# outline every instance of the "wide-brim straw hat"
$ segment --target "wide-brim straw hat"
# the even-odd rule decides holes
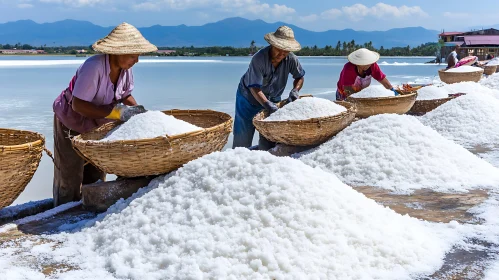
[[[369,50],[365,48],[361,48],[349,54],[347,58],[352,64],[359,65],[369,65],[373,64],[378,61],[380,57],[379,53]]]
[[[288,51],[292,52],[301,50],[301,46],[299,42],[295,39],[293,30],[287,26],[280,26],[275,32],[267,33],[263,38],[271,45],[282,50]]]
[[[113,54],[117,55],[130,54],[139,54],[153,52],[158,50],[157,47],[144,38],[137,28],[125,22],[115,28],[105,37],[99,40],[92,45],[92,47],[95,51],[106,54]]]

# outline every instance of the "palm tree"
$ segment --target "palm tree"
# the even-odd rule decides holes
[[[255,52],[256,46],[255,47],[255,42],[253,39],[250,44],[250,52],[252,56]]]

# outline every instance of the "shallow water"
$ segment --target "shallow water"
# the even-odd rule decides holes
[[[134,68],[135,87],[134,95],[138,102],[151,110],[182,109],[211,109],[234,114],[235,94],[239,80],[247,69],[251,57],[170,58],[143,57]],[[56,97],[68,84],[76,70],[85,58],[62,56],[0,56],[0,99],[0,127],[23,129],[39,132],[46,136],[46,147],[53,151],[52,128],[53,119],[52,102]],[[306,72],[305,84],[301,94],[312,94],[319,97],[334,99],[337,79],[346,59],[342,57],[301,57],[300,60]],[[381,57],[380,66],[394,85],[411,81],[418,82],[430,82],[437,74],[437,70],[443,66],[423,64],[433,58],[426,57],[422,58],[405,57],[387,58]],[[37,171],[30,183],[14,204],[52,197],[52,186],[53,166],[49,158],[45,154]],[[293,79],[290,79],[284,97],[291,88]],[[226,148],[231,146],[232,141],[230,137]]]

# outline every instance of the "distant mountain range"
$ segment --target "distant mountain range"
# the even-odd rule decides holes
[[[263,39],[264,34],[275,30],[282,25],[287,25],[294,29],[296,39],[304,46],[314,46],[323,47],[327,45],[335,46],[338,41],[349,41],[354,40],[359,45],[371,41],[375,47],[416,46],[424,43],[437,41],[438,30],[430,30],[420,27],[411,27],[391,29],[386,31],[357,31],[350,29],[316,32],[303,29],[291,24],[281,22],[269,23],[259,20],[250,20],[237,17],[230,18],[200,26],[165,26],[157,25],[139,28],[143,35],[150,41],[158,46],[165,47],[193,46],[197,47],[208,46],[221,46],[248,47],[253,39],[259,46],[268,44]],[[90,45],[98,39],[108,34],[114,27],[102,27],[86,21],[66,20],[50,23],[40,24],[30,20],[17,21],[0,24],[0,44],[14,44],[19,43],[37,46],[43,45],[52,46],[81,46]]]

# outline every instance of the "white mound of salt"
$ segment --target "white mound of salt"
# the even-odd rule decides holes
[[[133,116],[126,122],[110,131],[101,141],[135,140],[153,138],[166,135],[171,136],[194,131],[201,130],[202,128],[158,111],[147,111],[147,112]]]
[[[402,193],[409,193],[416,189],[427,188],[443,192],[464,192],[472,188],[497,186],[499,182],[499,170],[471,153],[459,145],[445,138],[429,127],[425,126],[414,117],[404,115],[384,114],[374,116],[355,122],[345,129],[332,139],[310,152],[300,157],[302,161],[314,167],[319,167],[337,175],[343,182],[356,186],[373,186],[387,189]]]
[[[444,84],[443,89],[444,89],[450,94],[460,93],[473,94],[482,94],[489,95],[496,98],[499,98],[499,90],[489,88],[479,83],[473,82],[459,82],[461,83],[448,84]]]
[[[480,84],[484,86],[492,89],[499,90],[499,73],[494,73],[496,74],[491,75],[487,78],[481,80],[480,83]]]
[[[431,100],[436,99],[447,98],[448,96],[448,91],[443,88],[444,87],[439,87],[432,85],[430,86],[425,86],[418,90],[417,100]]]
[[[103,220],[78,232],[65,235],[53,253],[41,244],[27,247],[30,253],[42,252],[41,257],[49,259],[59,255],[71,259],[72,267],[82,267],[80,278],[73,274],[73,279],[109,274],[120,279],[364,279],[409,279],[432,273],[442,265],[445,253],[451,249],[451,244],[460,240],[457,223],[446,224],[433,224],[395,213],[340,182],[334,175],[308,166],[294,159],[275,157],[265,152],[252,152],[245,149],[237,149],[224,152],[213,153],[185,165],[170,177],[157,179],[151,183],[148,192],[132,201],[119,202],[105,214]],[[60,270],[58,277],[64,276],[66,270]]]
[[[481,71],[483,72],[483,70],[482,68],[465,65],[464,66],[456,67],[458,68],[453,68],[446,70],[446,72],[459,73],[465,73]]]
[[[333,116],[345,111],[346,111],[346,108],[331,101],[323,98],[306,97],[297,100],[285,106],[274,113],[264,120],[267,121],[276,121],[299,120],[303,120],[328,116]]]
[[[383,97],[394,96],[394,92],[383,87],[384,86],[377,85],[373,85],[375,86],[370,86],[358,92],[351,95],[350,97],[357,98],[366,98]]]
[[[488,95],[480,94],[468,94],[454,99],[442,105],[430,112],[420,118],[422,123],[433,128],[445,137],[454,141],[466,147],[471,148],[479,145],[485,147],[496,145],[499,143],[499,100]]]
[[[490,60],[490,61],[485,64],[488,66],[498,66],[499,64],[499,58],[496,57]]]

